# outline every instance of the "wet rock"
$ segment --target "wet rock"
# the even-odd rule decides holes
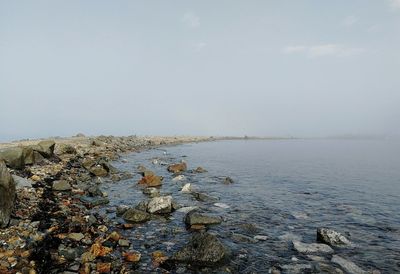
[[[104,205],[109,203],[109,199],[104,197],[91,197],[83,196],[79,198],[79,199],[89,207],[93,207],[101,205]]]
[[[268,238],[268,236],[262,235],[258,235],[254,236],[254,239],[260,241],[266,241]]]
[[[128,240],[124,239],[120,239],[118,242],[118,245],[122,247],[128,247],[130,246],[130,242]]]
[[[255,243],[258,241],[253,238],[246,235],[241,234],[237,233],[232,233],[231,237],[234,242],[239,243]]]
[[[108,171],[101,165],[94,165],[96,166],[92,166],[89,170],[89,172],[98,177],[106,177],[108,175]]]
[[[209,215],[202,214],[194,210],[187,213],[185,217],[185,224],[189,226],[198,225],[209,225],[220,224],[222,221],[223,220],[219,217],[207,216]]]
[[[98,273],[110,273],[111,271],[111,263],[108,263],[100,262],[96,264],[96,269]]]
[[[176,176],[171,180],[175,182],[176,181],[182,181],[186,179],[187,178],[183,175],[180,175]]]
[[[343,258],[337,255],[333,255],[331,261],[331,262],[336,264],[338,265],[349,274],[363,274],[367,273],[367,272],[363,270],[354,263]]]
[[[208,195],[204,193],[196,192],[191,192],[192,196],[197,200],[203,202],[215,202],[219,200],[218,198]]]
[[[32,164],[35,162],[32,148],[28,147],[12,147],[7,149],[0,151],[0,160],[4,161],[8,167],[15,169],[22,169],[24,168],[26,164]]]
[[[159,189],[158,189],[154,187],[148,187],[144,188],[142,192],[150,197],[157,197],[161,194],[160,193]]]
[[[168,166],[167,170],[170,172],[174,173],[178,173],[183,172],[187,170],[187,166],[185,162],[180,162],[182,163],[179,163]]]
[[[192,191],[191,183],[188,183],[186,184],[182,187],[181,192],[186,193],[188,193]]]
[[[204,173],[208,171],[206,170],[205,169],[201,167],[197,167],[197,168],[193,170],[193,172],[198,173]]]
[[[122,254],[125,261],[135,263],[140,261],[141,255],[140,253],[136,252],[123,252],[123,254]]]
[[[4,162],[4,161],[0,160],[0,228],[7,226],[10,220],[10,215],[12,210],[14,206],[16,191],[15,183]]]
[[[214,203],[213,205],[220,208],[226,209],[230,208],[230,206],[224,203]]]
[[[147,212],[139,210],[134,208],[129,208],[123,215],[123,219],[128,222],[137,223],[141,223],[150,220],[150,214],[147,213]]]
[[[317,231],[317,241],[323,243],[333,246],[341,246],[350,245],[351,243],[347,238],[338,232],[334,230],[326,228],[318,228]]]
[[[16,175],[12,175],[14,181],[16,185],[16,189],[20,189],[25,187],[29,188],[33,186],[32,185],[33,181],[29,179],[21,177]]]
[[[122,216],[129,208],[128,206],[124,205],[119,205],[116,210],[116,215],[118,216]]]
[[[169,213],[172,211],[172,196],[165,196],[161,197],[155,197],[150,200],[147,206],[147,210],[148,212],[153,214],[156,213],[160,214]]]
[[[103,196],[103,194],[99,187],[96,185],[92,185],[94,186],[90,186],[87,190],[87,191],[89,195],[89,196],[94,197],[99,196]]]
[[[284,265],[281,267],[284,273],[296,274],[299,273],[312,273],[312,266],[309,264],[290,264],[288,265]]]
[[[325,244],[320,244],[316,243],[308,244],[297,241],[293,240],[295,241],[292,241],[294,249],[300,253],[306,254],[317,253],[328,253],[326,254],[332,253],[334,252],[332,248],[329,246]]]
[[[149,187],[152,187],[161,186],[163,178],[163,177],[155,175],[146,175],[148,176],[143,176],[138,182],[138,184],[145,185]]]
[[[84,237],[85,236],[81,233],[69,233],[68,236],[68,238],[74,241],[78,241],[77,242],[81,241]]]
[[[233,178],[227,177],[225,178],[223,183],[226,184],[233,184],[234,182],[234,180],[232,179]]]
[[[192,237],[186,245],[178,251],[171,257],[172,261],[188,263],[195,265],[205,266],[214,265],[226,259],[229,255],[229,251],[219,240],[216,236],[205,232],[201,233],[197,233],[194,235]]]
[[[59,181],[54,181],[53,184],[52,189],[56,191],[68,191],[72,189],[71,185],[70,184],[70,183],[65,180],[57,180]]]

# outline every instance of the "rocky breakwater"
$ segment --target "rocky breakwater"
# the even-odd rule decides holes
[[[206,138],[168,138],[152,137],[140,138],[135,136],[125,137],[102,136],[94,138],[80,136],[66,139],[38,141],[27,141],[0,145],[0,273],[111,273],[129,273],[136,267],[141,255],[129,250],[130,242],[122,236],[119,230],[102,215],[98,214],[96,209],[108,203],[107,194],[98,186],[104,182],[115,182],[133,175],[115,169],[108,161],[115,159],[122,153],[163,145],[206,140]],[[149,208],[152,213],[169,211],[154,201]]]

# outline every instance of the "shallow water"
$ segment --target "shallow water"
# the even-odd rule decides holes
[[[169,194],[181,205],[201,207],[211,214],[222,216],[224,220],[223,224],[210,228],[233,250],[233,259],[228,264],[235,272],[250,273],[265,273],[274,265],[310,264],[312,260],[292,250],[291,239],[299,239],[308,243],[315,242],[317,227],[330,227],[346,235],[355,244],[348,248],[335,248],[335,253],[352,261],[365,270],[377,269],[385,273],[400,273],[400,143],[395,141],[375,140],[260,140],[222,141],[183,145],[152,150],[126,155],[114,164],[117,168],[134,173],[139,163],[165,177],[160,193]],[[170,255],[187,241],[190,233],[186,231],[183,221],[184,213],[174,212],[169,219],[154,220],[126,232],[133,242],[133,249],[141,251],[143,258],[140,266],[143,271],[151,269],[150,252],[161,249]],[[141,176],[136,174],[133,179],[105,185],[111,201],[109,208],[122,204],[134,206],[146,198],[137,183]],[[165,165],[151,164],[154,157],[169,164],[185,159],[190,170],[200,165],[209,172],[200,174],[185,173],[186,181],[174,182]],[[216,207],[214,202],[205,203],[194,200],[191,195],[179,193],[183,182],[190,182],[197,190],[219,198],[218,203],[227,204],[229,208]],[[245,242],[256,235],[267,235],[267,241]],[[222,183],[225,176],[233,177],[235,184],[227,185]],[[255,224],[257,230],[246,229],[245,224]],[[251,237],[237,239],[238,234]],[[109,214],[116,222],[122,221]]]

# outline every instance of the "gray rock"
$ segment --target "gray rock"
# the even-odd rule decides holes
[[[16,190],[15,183],[4,162],[0,160],[0,228],[6,227],[10,220],[10,215],[12,211],[15,202]]]
[[[118,245],[122,247],[128,247],[130,246],[130,242],[128,240],[124,239],[120,239],[118,242]]]
[[[160,197],[155,197],[150,200],[147,206],[147,210],[148,212],[153,214],[156,213],[160,214],[169,213],[172,211],[172,196],[164,196]]]
[[[213,265],[222,261],[229,256],[230,252],[219,240],[216,236],[205,232],[199,233],[194,234],[187,244],[174,254],[171,259],[178,262],[190,263],[194,265],[206,266]]]
[[[334,252],[334,250],[329,246],[325,244],[320,244],[316,243],[308,244],[297,241],[293,240],[295,241],[292,241],[294,248],[294,249],[300,253],[306,254],[319,253],[324,253],[329,254]]]
[[[142,192],[150,197],[157,197],[161,194],[160,193],[159,189],[158,189],[154,187],[148,187],[144,188]]]
[[[239,243],[255,243],[258,241],[253,238],[246,235],[241,234],[237,233],[232,233],[231,237],[234,242]]]
[[[54,181],[53,184],[52,189],[56,191],[68,191],[72,189],[70,183],[65,180],[57,180],[59,181]]]
[[[128,206],[124,205],[119,205],[116,210],[116,215],[118,216],[122,216],[129,208]]]
[[[292,274],[303,273],[310,273],[312,269],[312,266],[309,264],[287,264],[289,265],[284,265],[281,267],[284,273]]]
[[[19,189],[26,187],[28,188],[32,187],[32,185],[33,181],[29,179],[21,177],[16,175],[12,175],[14,181],[16,185],[16,188]]]
[[[35,161],[32,148],[28,147],[12,147],[7,149],[0,151],[0,159],[4,161],[8,167],[15,169],[22,169],[24,168],[26,164],[33,164]]]
[[[139,210],[134,208],[129,208],[123,215],[123,219],[128,222],[137,223],[141,223],[150,220],[150,214],[147,213],[147,212]]]
[[[83,196],[79,198],[79,199],[88,206],[91,207],[108,204],[109,203],[109,199],[105,197],[89,197]]]
[[[94,186],[90,186],[87,190],[87,191],[89,195],[89,196],[94,197],[99,196],[103,196],[103,194],[99,187],[96,185],[92,185]]]
[[[202,214],[194,210],[187,213],[185,217],[185,221],[186,225],[190,226],[195,225],[207,225],[220,224],[222,221],[223,220],[219,217],[215,217]]]
[[[326,228],[318,228],[317,231],[317,241],[333,246],[341,246],[350,245],[351,243],[347,238],[338,232],[334,230]]]
[[[363,274],[367,273],[367,272],[363,270],[354,263],[343,258],[337,255],[333,255],[331,261],[333,263],[337,264],[344,270],[348,273],[351,274]]]
[[[197,200],[203,202],[215,202],[219,200],[219,198],[213,197],[203,193],[197,192],[191,192],[191,195]]]

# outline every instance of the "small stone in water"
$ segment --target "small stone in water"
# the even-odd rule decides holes
[[[225,209],[230,208],[230,206],[226,204],[222,203],[214,203],[214,207],[215,206]]]
[[[261,235],[257,235],[253,237],[255,238],[253,239],[261,241],[265,241],[269,238],[267,236]]]
[[[130,246],[130,242],[128,240],[124,239],[120,239],[118,242],[118,245],[124,247],[128,247]]]

